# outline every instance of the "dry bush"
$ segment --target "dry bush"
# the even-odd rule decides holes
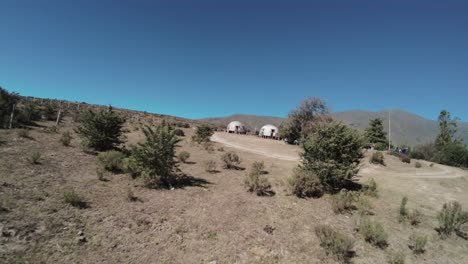
[[[179,160],[184,163],[188,162],[187,161],[190,157],[190,153],[186,151],[183,151],[179,153],[178,156]]]
[[[408,219],[411,225],[415,226],[419,225],[422,221],[423,217],[423,215],[419,210],[415,209],[414,209],[409,213],[408,218]]]
[[[63,146],[69,146],[71,142],[72,138],[71,133],[67,131],[63,133],[61,139],[60,137],[60,142],[61,142]]]
[[[320,246],[325,249],[326,253],[334,256],[337,260],[345,263],[349,261],[354,255],[353,246],[354,248],[354,240],[334,230],[331,226],[320,225],[315,228],[315,233],[320,241]]]
[[[372,178],[370,178],[362,187],[363,193],[366,195],[374,197],[378,197],[378,186],[374,179]]]
[[[225,151],[223,147],[219,147],[217,150],[220,152],[224,152]]]
[[[400,251],[389,251],[387,254],[387,262],[390,264],[404,264],[405,262],[405,256],[404,252]]]
[[[132,202],[138,201],[138,198],[134,193],[131,187],[128,187],[126,194],[127,200],[127,201]]]
[[[86,208],[87,205],[83,197],[82,197],[73,190],[72,190],[64,193],[64,199],[65,203],[69,204],[74,207],[81,208]]]
[[[415,168],[421,168],[422,166],[423,165],[419,162],[416,162],[415,164]]]
[[[379,164],[385,166],[384,156],[382,152],[374,152],[371,156],[369,160],[370,163],[375,164]]]
[[[413,234],[412,234],[409,239],[410,241],[409,247],[413,252],[415,254],[423,254],[425,251],[425,247],[427,243],[427,236],[420,236]]]
[[[184,137],[185,135],[184,131],[181,129],[175,129],[174,131],[175,135],[179,136],[180,137]]]
[[[296,167],[293,172],[292,176],[288,178],[288,183],[291,193],[297,196],[302,198],[307,197],[312,197],[317,198],[322,196],[324,192],[323,186],[321,184],[320,178],[312,171],[303,169],[302,167]]]
[[[35,165],[40,164],[40,161],[42,156],[40,152],[33,152],[28,160],[29,160],[30,163]]]
[[[240,157],[235,153],[233,152],[227,152],[222,155],[221,160],[223,163],[223,168],[228,169],[236,169],[240,168],[237,166],[240,165],[241,161]]]
[[[96,170],[96,174],[98,178],[98,180],[102,181],[106,181],[105,174],[105,170],[102,168],[98,167]]]
[[[20,131],[19,129],[17,133],[18,137],[28,139],[33,140],[33,138],[30,134],[28,130],[24,129],[21,129]]]
[[[372,215],[374,214],[373,211],[374,208],[371,202],[366,198],[362,196],[360,196],[356,206],[358,211],[359,216]]]
[[[383,227],[380,223],[373,221],[368,218],[362,218],[360,222],[359,231],[365,238],[366,242],[370,243],[371,244],[380,248],[384,248],[388,245],[387,241],[388,239],[388,235],[385,231]]]
[[[355,192],[343,190],[341,192],[332,196],[332,208],[335,214],[342,214],[350,211],[356,209],[356,206],[353,204],[358,201],[359,197],[359,193]]]
[[[263,161],[261,162],[254,162],[248,172],[246,173],[245,184],[249,192],[254,192],[259,196],[269,196],[273,194],[272,190],[271,189],[271,185],[266,177],[265,178],[264,171],[264,165]]]
[[[204,164],[205,171],[209,173],[213,173],[217,171],[217,165],[215,161],[211,160],[207,161]]]
[[[446,238],[450,236],[454,232],[459,230],[462,225],[468,222],[468,212],[462,211],[462,207],[460,203],[456,201],[452,201],[444,204],[442,210],[437,214],[437,218],[439,223],[438,231],[442,238]]]
[[[401,159],[401,162],[409,164],[411,163],[411,158],[410,158],[407,156],[401,156],[400,161]]]
[[[125,155],[119,151],[111,150],[112,151],[103,152],[99,153],[97,157],[97,161],[99,165],[103,167],[105,170],[113,172],[118,172],[123,170],[122,162],[125,157]]]

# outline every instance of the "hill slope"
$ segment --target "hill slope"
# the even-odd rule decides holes
[[[407,144],[411,146],[432,142],[436,136],[439,130],[437,122],[402,110],[391,110],[391,137],[393,142],[397,144]],[[388,133],[388,111],[372,112],[373,111],[351,110],[353,111],[338,112],[333,114],[336,119],[341,120],[347,124],[357,129],[362,130],[368,126],[370,119],[377,118],[382,118],[384,121],[384,128]],[[252,130],[260,127],[265,124],[273,124],[278,126],[285,120],[284,118],[267,116],[243,115],[238,114],[226,117],[207,118],[200,120],[221,126],[225,126],[231,121],[236,120],[242,122]],[[468,122],[459,122],[459,136],[468,142]]]

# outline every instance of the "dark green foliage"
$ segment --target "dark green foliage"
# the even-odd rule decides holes
[[[384,248],[388,245],[387,241],[388,239],[388,235],[385,231],[383,227],[380,223],[373,221],[372,221],[368,218],[365,217],[360,220],[359,232],[365,237],[366,242],[370,243],[371,244],[380,248]]]
[[[45,120],[52,121],[56,121],[57,116],[58,112],[51,104],[48,104],[43,108],[42,113],[42,114]]]
[[[383,150],[388,147],[388,142],[386,134],[384,131],[383,123],[383,119],[377,118],[375,119],[370,120],[369,126],[365,131],[365,136],[368,142],[369,143],[376,144],[376,147],[378,150]],[[378,149],[377,144],[379,144],[379,145]],[[379,149],[382,148],[383,146],[383,149]]]
[[[350,238],[334,230],[331,226],[320,225],[315,227],[315,233],[320,241],[320,246],[326,250],[327,254],[333,255],[338,261],[347,263],[354,254],[353,249],[354,245],[354,241]]]
[[[288,179],[288,183],[291,190],[291,193],[299,197],[303,198],[308,197],[312,197],[317,198],[323,196],[323,187],[318,176],[315,172],[308,170],[303,169],[305,168],[300,167],[296,167],[292,176]]]
[[[10,116],[13,109],[13,105],[17,104],[19,101],[19,97],[17,93],[11,93],[1,87],[0,88],[0,128],[8,128],[9,124]]]
[[[98,151],[105,151],[113,149],[123,142],[122,140],[123,126],[125,122],[125,119],[113,111],[103,110],[96,112],[90,110],[83,115],[82,123],[77,129],[76,131],[88,146]]]
[[[60,137],[60,142],[65,146],[69,146],[71,142],[72,138],[71,133],[67,131],[63,133],[61,139]]]
[[[120,152],[115,150],[110,150],[112,151],[103,152],[99,153],[97,157],[98,164],[103,168],[108,171],[114,172],[118,172],[122,170],[123,168],[123,160],[126,156],[124,154]]]
[[[190,153],[186,151],[183,151],[179,153],[178,157],[181,162],[186,163],[186,162],[190,157]]]
[[[280,129],[280,137],[286,139],[288,143],[292,144],[297,140],[303,140],[307,138],[309,134],[313,132],[316,124],[321,121],[328,120],[329,109],[326,105],[325,101],[318,98],[311,98],[304,101],[294,110],[288,114],[288,119],[281,125]]]
[[[454,143],[454,135],[456,134],[457,130],[457,118],[453,119],[451,117],[451,113],[446,110],[442,110],[438,118],[439,126],[440,130],[438,135],[435,141],[435,145],[438,150],[442,150],[447,144]]]
[[[214,133],[214,128],[208,125],[201,125],[196,128],[196,130],[195,135],[191,138],[195,141],[200,144],[202,143],[209,142],[210,138]]]
[[[140,143],[132,149],[132,153],[129,162],[131,170],[137,175],[142,176],[147,186],[152,188],[171,187],[176,181],[178,169],[177,162],[175,159],[175,148],[180,139],[175,135],[174,130],[171,126],[165,123],[161,123],[154,130],[150,127],[142,128],[142,130],[145,135],[146,139],[144,143]]]
[[[442,210],[437,214],[437,218],[439,223],[438,231],[442,238],[448,237],[455,231],[459,231],[462,225],[468,223],[468,212],[464,212],[460,203],[456,201],[452,201],[444,204]]]
[[[264,163],[262,162],[254,162],[249,170],[246,175],[245,182],[246,187],[249,192],[254,192],[259,196],[265,196],[272,195],[271,185],[268,180],[264,174]]]
[[[221,160],[222,161],[224,165],[223,167],[226,169],[236,169],[240,168],[237,166],[240,165],[241,161],[240,157],[235,153],[230,151],[231,152],[227,152],[222,155]]]
[[[435,162],[451,166],[462,167],[468,167],[468,148],[460,143],[448,143],[439,150],[434,158]]]
[[[328,190],[331,191],[343,188],[358,172],[358,167],[362,154],[363,141],[359,134],[355,130],[350,128],[342,123],[338,122],[324,122],[317,125],[315,130],[303,145],[304,153],[302,154],[303,162],[303,166],[306,170],[310,170],[319,176],[321,184]]]
[[[64,193],[64,199],[65,203],[69,204],[74,207],[80,208],[80,209],[88,207],[87,206],[87,204],[81,196],[74,191],[72,190]]]
[[[420,145],[415,147],[410,153],[410,158],[415,159],[425,160],[430,161],[434,160],[435,155],[436,157],[437,151],[437,150],[434,144],[423,144],[425,145]]]
[[[377,151],[377,152],[372,153],[372,154],[369,161],[373,164],[378,164],[386,166],[385,165],[384,156],[382,152]]]

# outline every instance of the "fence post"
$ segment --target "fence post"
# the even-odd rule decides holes
[[[12,111],[10,116],[9,129],[12,129],[13,120],[14,116],[14,113],[16,105],[15,103],[12,108]]]

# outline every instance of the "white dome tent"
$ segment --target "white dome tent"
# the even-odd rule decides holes
[[[263,137],[264,138],[271,138],[278,139],[279,137],[279,130],[276,126],[269,124],[267,124],[262,127],[259,132],[259,136]]]
[[[246,132],[246,130],[245,125],[238,121],[233,121],[229,123],[227,127],[227,131],[228,133],[245,134]]]

